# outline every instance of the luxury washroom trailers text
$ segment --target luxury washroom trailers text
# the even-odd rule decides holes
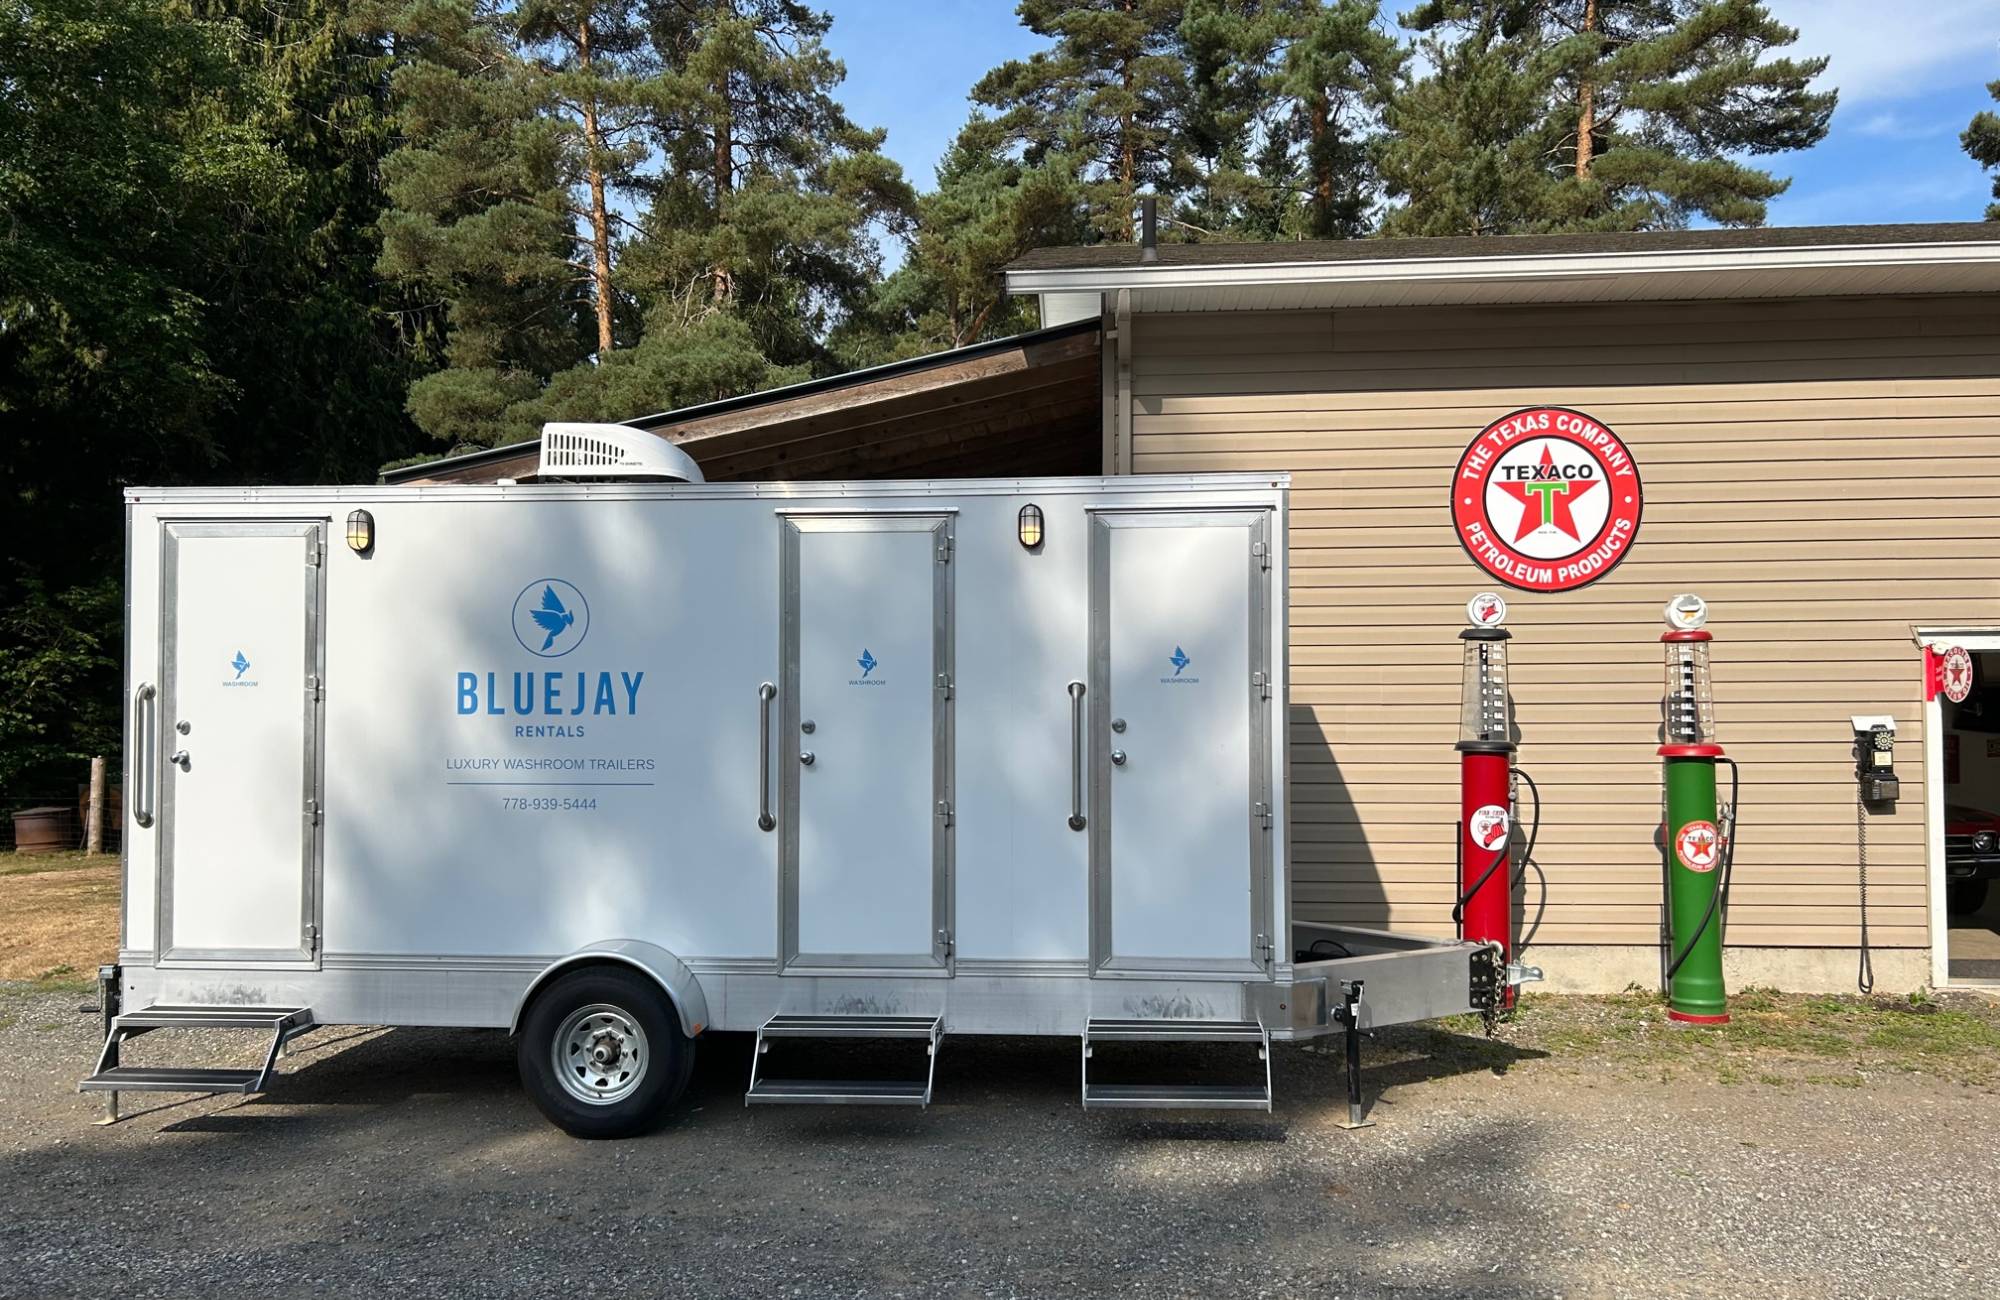
[[[1072,1035],[1102,1041],[1291,1038],[1484,1006],[1499,976],[1487,948],[1290,923],[1286,865],[1286,481],[1280,476],[1218,476],[850,484],[536,483],[444,488],[140,489],[128,493],[130,734],[122,941],[95,1090],[262,1088],[283,1042],[319,1024],[485,1026],[516,1031],[524,1080],[550,1118],[577,1133],[633,1132],[676,1095],[704,1030],[758,1031],[758,1071],[777,1038],[912,1037],[933,1062],[944,1034]],[[190,1072],[120,1065],[121,1040],[179,1024],[242,1025],[271,1035],[263,1070]],[[1086,1105],[1269,1105],[1267,1063],[1244,1086],[1084,1085]],[[928,1101],[933,1071],[911,1081],[843,1084],[752,1075],[750,1101]]]

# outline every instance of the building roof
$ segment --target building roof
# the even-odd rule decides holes
[[[709,481],[847,478],[1009,473],[1014,466],[1072,465],[1060,471],[1033,467],[1031,473],[1093,472],[1099,455],[1098,322],[1093,318],[833,376],[632,419],[623,423],[660,435],[693,457]],[[474,451],[387,471],[381,478],[391,484],[485,482],[533,475],[539,462],[540,441],[528,441]]]
[[[1861,247],[1881,245],[2000,243],[2000,224],[1980,222],[1741,228],[1468,237],[1401,238],[1235,243],[1166,243],[1158,245],[1157,267],[1214,266],[1587,254],[1630,252]],[[1088,246],[1040,248],[1030,251],[1005,268],[1009,272],[1142,266],[1139,247],[1128,244],[1101,244]]]
[[[1159,245],[1157,261],[1145,262],[1134,244],[1032,250],[1005,269],[1007,288],[1015,293],[1078,294],[1129,291],[1132,311],[1173,311],[1530,302],[2000,291],[2000,223],[1963,223],[1754,228],[1513,236]]]

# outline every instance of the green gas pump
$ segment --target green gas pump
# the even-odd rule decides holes
[[[1690,1024],[1719,1024],[1728,1022],[1722,962],[1738,783],[1736,766],[1716,741],[1710,666],[1711,633],[1705,629],[1709,609],[1698,595],[1680,594],[1668,601],[1663,614],[1669,629],[1661,638],[1665,654],[1662,742],[1657,752],[1663,761],[1665,885],[1664,978],[1669,994],[1669,1019]],[[1718,803],[1718,764],[1729,766],[1732,793],[1726,805]]]

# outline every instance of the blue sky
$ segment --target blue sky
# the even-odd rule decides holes
[[[1984,83],[2000,78],[2000,0],[1767,0],[1773,14],[1802,32],[1792,54],[1827,54],[1833,60],[1820,84],[1838,87],[1842,96],[1829,137],[1812,151],[1768,159],[1764,165],[1794,179],[1790,190],[1771,205],[1771,224],[1798,225],[1979,219],[1988,201],[1991,181],[1961,149],[1957,137],[1976,110],[1994,106]],[[1008,58],[1030,55],[1042,42],[1019,24],[1007,0],[820,0],[835,16],[828,43],[849,69],[841,97],[858,123],[888,128],[887,150],[919,186],[930,187],[936,162],[969,113],[968,89],[984,72]],[[1385,12],[1407,6],[1388,0]]]

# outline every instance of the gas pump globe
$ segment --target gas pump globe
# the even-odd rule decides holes
[[[1715,726],[1710,670],[1711,634],[1703,628],[1707,618],[1707,605],[1698,596],[1686,594],[1675,597],[1665,608],[1665,617],[1670,629],[1662,638],[1665,654],[1663,742],[1673,745],[1714,746]]]

